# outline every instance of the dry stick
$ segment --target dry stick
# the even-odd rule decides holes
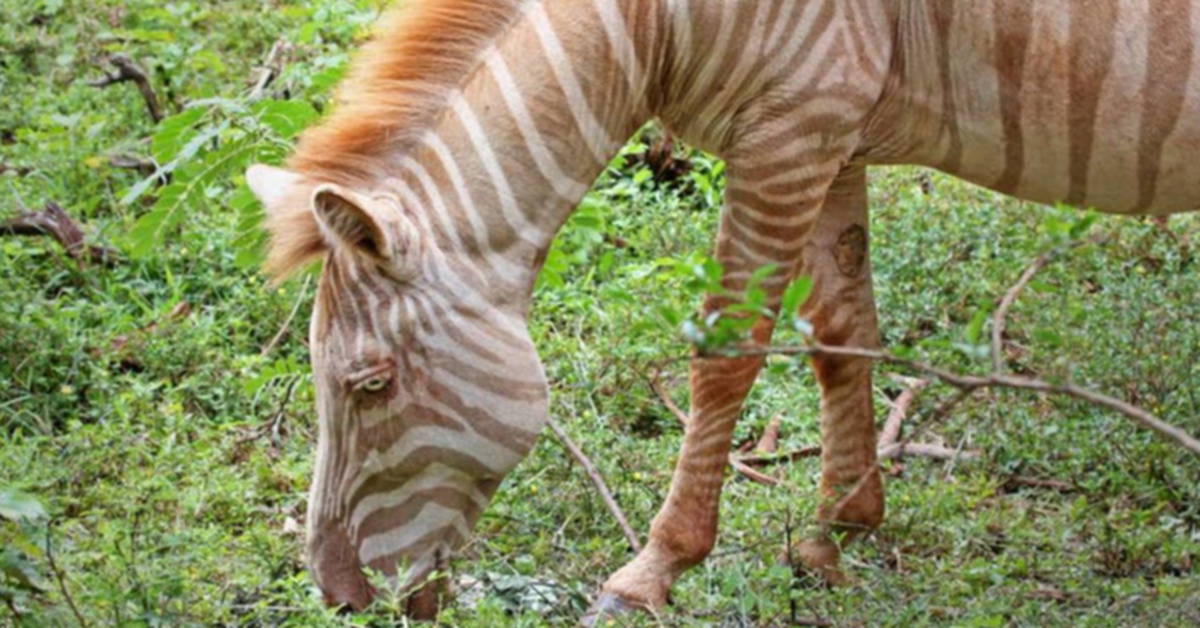
[[[625,515],[617,503],[604,479],[591,461],[552,417],[549,421],[549,426],[559,441],[567,451],[583,468],[596,488],[607,508],[618,523],[634,552],[640,552],[641,545],[637,535],[629,524]]]
[[[978,376],[954,373],[928,364],[903,358],[887,352],[855,347],[833,347],[814,342],[804,346],[761,347],[757,346],[745,347],[736,352],[738,356],[793,355],[847,357],[870,359],[877,362],[899,366],[937,380],[967,392],[983,389],[1000,389],[1023,390],[1066,396],[1081,400],[1096,406],[1112,410],[1159,434],[1194,454],[1200,456],[1200,441],[1183,430],[1132,404],[1073,384],[1054,384],[1038,379],[997,374]]]
[[[60,590],[78,622],[84,628],[88,628],[89,624],[83,616],[74,600],[66,583],[64,574],[57,564],[55,560],[52,548],[51,536],[52,530],[52,520],[47,522],[46,552],[47,562],[59,585]]]
[[[115,251],[102,247],[88,245],[85,241],[85,235],[82,229],[61,206],[53,202],[47,202],[44,210],[39,212],[28,212],[0,223],[0,235],[29,236],[51,236],[65,248],[69,256],[82,264],[91,263],[110,265],[115,262],[117,255]]]
[[[164,118],[164,114],[158,98],[148,77],[131,59],[123,55],[110,55],[107,62],[115,68],[116,72],[107,72],[104,79],[90,83],[91,87],[104,88],[116,84],[126,82],[135,82],[145,101],[148,112],[156,124]]]
[[[899,439],[902,423],[906,417],[913,402],[921,390],[927,386],[929,381],[921,379],[912,381],[896,400],[880,433],[878,440],[878,448],[882,450],[895,444]]]

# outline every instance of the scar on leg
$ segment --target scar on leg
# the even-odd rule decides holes
[[[838,269],[844,275],[851,278],[858,277],[863,271],[866,265],[868,244],[866,231],[861,225],[853,225],[845,230],[839,237],[834,255]]]

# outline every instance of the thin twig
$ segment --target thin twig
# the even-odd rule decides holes
[[[580,464],[589,477],[599,493],[605,505],[620,526],[634,552],[640,552],[641,545],[637,535],[629,523],[625,515],[613,496],[603,477],[592,462],[552,417],[549,421],[549,426],[559,441],[575,461]]]
[[[273,351],[290,329],[291,324],[296,316],[300,308],[306,300],[306,296],[312,280],[312,275],[308,275],[305,279],[304,283],[300,290],[292,309],[285,322],[273,338],[261,351],[261,355],[265,357]]]
[[[849,357],[862,358],[902,367],[966,391],[985,389],[1002,389],[1023,390],[1072,397],[1116,412],[1157,433],[1194,454],[1200,456],[1200,441],[1183,430],[1128,402],[1071,384],[1055,384],[1038,379],[998,374],[979,376],[955,373],[935,366],[897,356],[888,352],[856,347],[834,347],[814,342],[808,345],[767,347],[754,345],[738,348],[736,356],[791,355]],[[727,360],[728,354],[718,356]]]
[[[756,467],[762,467],[793,462],[801,459],[813,457],[819,457],[822,453],[822,446],[808,446],[789,452],[783,454],[743,456],[739,457],[739,461],[747,466]]]
[[[757,483],[769,486],[778,486],[781,482],[775,478],[757,471],[741,460],[732,450],[729,456],[729,463],[734,470],[748,479]],[[651,387],[660,398],[663,403],[686,429],[689,424],[689,416],[672,401],[664,389],[660,386],[656,377],[650,380]]]
[[[673,400],[668,393],[662,386],[657,373],[649,379],[650,386],[660,399],[664,406],[686,427],[689,422],[688,414],[681,409]]]
[[[52,545],[51,534],[52,536],[52,521],[48,521],[46,535],[46,554],[47,562],[58,583],[61,592],[65,600],[68,604],[81,627],[88,628],[89,625],[79,609],[66,583],[64,574],[55,561]]]
[[[992,355],[994,372],[1000,373],[1004,370],[1003,335],[1005,330],[1007,314],[1024,288],[1030,283],[1037,273],[1044,269],[1057,254],[1057,249],[1047,252],[1038,257],[1035,262],[1026,268],[1017,281],[1005,294],[993,316],[992,335]]]
[[[1096,243],[1102,241],[1101,235],[1068,243],[1045,252],[1026,268],[1016,283],[1012,285],[1002,298],[993,316],[991,347],[994,373],[999,374],[1004,370],[1003,339],[1008,313],[1020,295],[1038,273],[1042,270],[1062,252],[1089,243]]]
[[[290,404],[301,378],[293,377],[289,382],[276,411],[268,422],[260,427],[252,430],[237,439],[234,444],[240,445],[267,436],[269,441],[272,454],[280,442],[280,427],[286,415],[286,410]]]

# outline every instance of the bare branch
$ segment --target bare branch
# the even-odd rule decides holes
[[[620,526],[630,545],[635,553],[640,551],[641,545],[637,535],[629,524],[625,515],[616,501],[603,477],[592,462],[552,417],[549,421],[549,426],[559,441],[575,461],[581,465],[595,486],[607,508]]]
[[[953,373],[944,369],[920,362],[903,358],[887,352],[863,348],[849,347],[833,347],[814,342],[808,345],[784,347],[751,346],[739,348],[735,355],[744,356],[791,355],[849,357],[869,359],[881,363],[895,365],[940,381],[951,386],[970,392],[982,389],[1002,389],[1023,390],[1072,397],[1116,412],[1157,433],[1194,454],[1200,456],[1200,441],[1181,429],[1130,403],[1071,384],[1055,384],[1038,379],[995,374],[980,376]],[[729,354],[722,354],[721,358],[727,358]]]
[[[143,96],[148,111],[151,117],[156,124],[164,118],[164,113],[157,95],[146,73],[137,66],[130,58],[120,54],[108,56],[107,61],[116,71],[108,72],[104,78],[89,84],[97,88],[105,88],[115,84],[126,82],[134,82]]]
[[[88,245],[85,241],[85,235],[82,229],[66,212],[62,207],[53,202],[47,202],[44,211],[26,213],[0,223],[0,235],[25,236],[51,236],[63,246],[70,257],[83,264],[92,263],[111,266],[117,259],[117,253],[109,248]]]

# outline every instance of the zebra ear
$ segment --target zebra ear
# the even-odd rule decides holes
[[[378,202],[338,185],[329,184],[319,186],[313,191],[312,210],[320,229],[331,246],[345,246],[379,260],[393,261],[398,254],[394,220],[389,220],[387,211]]]
[[[246,173],[246,180],[251,190],[260,201],[268,213],[272,213],[282,209],[288,196],[302,184],[304,180],[301,175],[280,168],[258,164],[251,166]]]

